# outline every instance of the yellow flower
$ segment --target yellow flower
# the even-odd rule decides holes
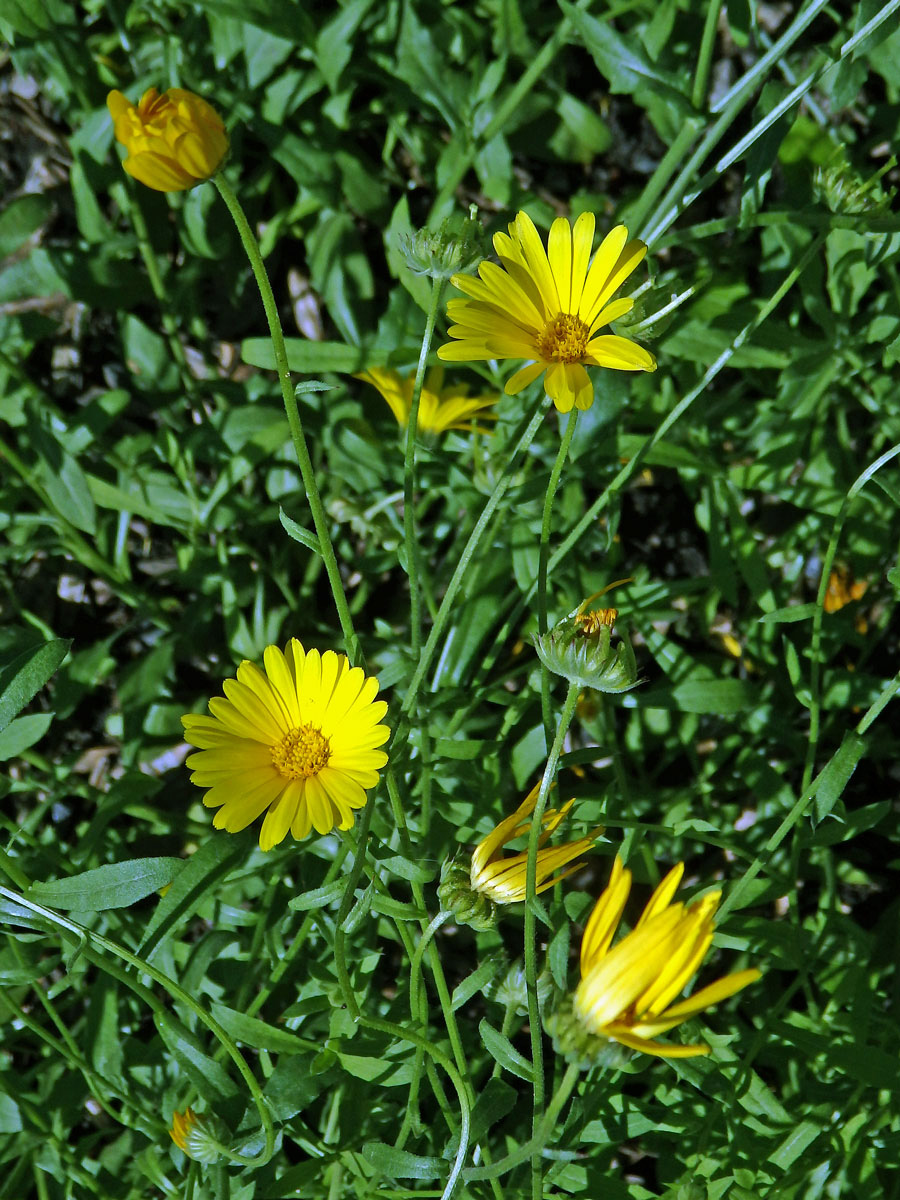
[[[688,999],[671,1004],[699,968],[712,942],[714,914],[722,893],[712,892],[691,904],[671,903],[683,874],[684,864],[674,867],[655,890],[634,929],[609,949],[630,891],[631,876],[617,856],[608,885],[595,905],[584,931],[581,949],[581,981],[573,997],[573,1014],[589,1034],[614,1040],[635,1050],[663,1057],[688,1057],[710,1052],[705,1044],[684,1045],[661,1043],[654,1038],[733,994],[761,976],[759,970],[751,968],[726,976],[694,993]]]
[[[188,1107],[182,1114],[176,1110],[173,1114],[173,1123],[169,1133],[173,1141],[183,1152],[187,1152],[187,1142],[190,1132],[198,1123],[198,1117],[192,1108]]]
[[[451,282],[469,298],[448,301],[449,335],[460,340],[439,347],[438,357],[450,361],[525,359],[530,361],[508,380],[504,391],[513,396],[546,371],[543,386],[560,412],[591,407],[594,389],[584,365],[631,371],[655,371],[657,362],[651,353],[624,337],[596,332],[631,311],[632,298],[611,298],[644,258],[647,248],[639,239],[628,240],[628,230],[621,224],[609,232],[590,262],[596,218],[590,213],[582,213],[572,226],[565,217],[553,221],[546,251],[531,218],[520,211],[506,234],[495,233],[493,244],[502,266],[485,260],[478,269],[479,278],[455,274]]]
[[[169,192],[188,189],[209,178],[221,164],[229,145],[223,122],[213,108],[199,96],[180,88],[172,88],[161,94],[154,88],[149,88],[135,107],[119,90],[111,91],[106,100],[113,120],[116,138],[129,151],[123,168],[138,181],[155,190]]]
[[[214,1127],[222,1124],[208,1115],[198,1116],[190,1106],[182,1113],[174,1112],[169,1133],[174,1143],[190,1158],[202,1163],[211,1164],[219,1161],[222,1156],[222,1148],[217,1139]]]
[[[486,432],[468,419],[476,415],[486,420],[495,420],[497,415],[484,411],[499,401],[499,394],[485,394],[473,397],[468,396],[468,385],[443,386],[444,367],[435,366],[427,372],[420,397],[417,428],[421,432],[443,433],[451,429]],[[353,376],[374,386],[390,407],[399,425],[405,429],[409,421],[414,385],[414,375],[403,377],[388,368],[374,367]]]
[[[498,903],[507,904],[525,900],[526,895],[527,849],[510,856],[503,856],[502,848],[514,839],[527,833],[531,826],[530,817],[534,809],[540,786],[538,782],[514,813],[500,822],[477,846],[472,855],[470,871],[471,888]],[[570,800],[559,810],[549,809],[544,812],[537,859],[536,893],[549,889],[581,867],[581,862],[566,866],[588,849],[603,832],[602,825],[581,839],[545,849],[546,841],[565,818],[575,800]]]
[[[824,601],[824,612],[829,613],[837,612],[851,602],[861,599],[868,587],[867,582],[855,580],[849,569],[843,565],[839,564],[834,567],[829,576]]]
[[[260,834],[260,848],[267,851],[282,841],[289,831],[295,839],[305,838],[313,827],[320,834],[353,827],[353,811],[366,803],[366,789],[375,786],[388,755],[378,748],[389,738],[389,727],[379,723],[387,711],[386,703],[376,700],[378,682],[358,668],[351,668],[345,655],[304,649],[294,637],[282,651],[271,645],[264,652],[265,672],[246,660],[237,668],[237,679],[224,681],[225,696],[209,700],[210,716],[191,714],[182,717],[186,741],[201,750],[187,758],[193,784],[210,789],[203,798],[205,806],[218,808],[213,825],[233,833],[245,828],[268,809]]]

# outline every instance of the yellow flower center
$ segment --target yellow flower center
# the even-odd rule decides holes
[[[581,626],[581,632],[587,637],[598,633],[602,626],[613,626],[618,616],[618,610],[614,608],[605,608],[582,613],[577,613],[575,617],[575,624]]]
[[[316,727],[309,725],[303,725],[289,731],[278,744],[271,748],[271,760],[277,771],[285,778],[292,779],[310,778],[318,774],[328,765],[331,753],[330,741]]]
[[[582,361],[586,354],[590,333],[590,327],[576,315],[560,312],[554,319],[547,323],[539,339],[539,353],[544,360],[571,363]]]

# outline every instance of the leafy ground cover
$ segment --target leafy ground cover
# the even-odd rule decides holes
[[[900,314],[896,201],[900,36],[897,4],[483,1],[477,5],[352,0],[342,5],[8,1],[1,8],[0,155],[0,757],[3,761],[0,1154],[3,1197],[607,1197],[897,1197],[900,1174],[896,693]],[[621,222],[649,248],[624,290],[638,301],[615,329],[656,356],[655,372],[592,368],[593,404],[567,416],[549,404],[540,379],[507,396],[508,361],[448,362],[427,383],[496,398],[467,428],[408,431],[371,380],[438,366],[455,289],[415,271],[415,230],[461,229],[472,205],[484,235],[469,271],[521,210],[546,238],[553,219],[595,213],[598,238]],[[363,662],[387,703],[388,761],[352,826],[259,848],[260,821],[234,834],[216,828],[186,765],[181,715],[202,712],[237,667],[292,639]],[[635,876],[624,924],[632,928],[655,885],[680,861],[688,900],[721,888],[715,940],[695,986],[756,966],[762,977],[660,1040],[711,1047],[702,1057],[664,1058],[600,1047],[567,1063],[558,1019],[576,988],[581,932],[620,855]],[[540,780],[538,812],[575,798],[555,845],[605,827],[571,880],[468,926],[438,885]],[[231,144],[222,183],[155,193],[124,174],[105,97],[114,88],[135,102],[148,87],[191,89],[223,116]],[[567,685],[540,663],[532,642],[612,582],[625,580],[600,601],[619,609],[610,652],[633,648],[638,686],[611,693]],[[282,323],[320,510],[297,458],[256,279],[223,196],[235,193],[259,242]]]

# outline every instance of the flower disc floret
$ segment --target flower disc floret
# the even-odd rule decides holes
[[[647,246],[638,239],[629,240],[624,224],[610,230],[591,259],[596,219],[591,213],[582,213],[573,224],[563,217],[553,221],[546,249],[529,215],[520,211],[507,233],[497,233],[492,241],[500,263],[481,262],[477,278],[458,273],[451,280],[465,297],[448,301],[451,342],[439,348],[438,357],[451,361],[525,359],[527,364],[515,372],[505,385],[506,394],[514,395],[543,374],[545,390],[560,412],[591,407],[594,389],[585,366],[632,371],[655,371],[657,361],[647,350],[626,338],[600,331],[630,311],[634,301],[630,297],[612,298],[646,255]]]
[[[296,840],[306,837],[313,828],[320,834],[353,826],[353,811],[366,804],[366,790],[376,784],[388,757],[381,748],[391,732],[382,722],[388,706],[377,698],[378,682],[332,651],[305,650],[297,639],[291,639],[283,652],[275,645],[265,648],[263,670],[246,660],[238,667],[237,678],[224,681],[224,696],[209,700],[209,715],[189,714],[182,718],[186,740],[200,751],[187,759],[192,782],[208,790],[202,802],[215,809],[214,827],[237,833],[265,813],[260,833],[260,848],[268,851],[291,833]]]

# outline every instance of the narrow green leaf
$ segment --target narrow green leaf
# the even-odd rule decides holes
[[[27,649],[0,669],[0,731],[6,728],[12,720],[50,679],[64,659],[71,645],[71,639],[55,639]]]
[[[221,1065],[206,1053],[196,1036],[174,1015],[163,1009],[154,1014],[154,1021],[164,1042],[181,1066],[202,1097],[215,1105],[238,1094],[238,1089]]]
[[[322,555],[318,539],[315,535],[309,532],[286,515],[283,509],[279,507],[279,517],[281,524],[289,536],[317,554]]]
[[[324,907],[341,898],[346,887],[346,880],[334,880],[329,884],[300,894],[289,901],[289,907],[294,910],[305,911],[314,908]]]
[[[813,618],[817,607],[814,601],[805,604],[780,608],[765,613],[758,619],[760,623],[789,623]]]
[[[283,1053],[296,1054],[307,1048],[299,1037],[289,1031],[273,1027],[264,1021],[237,1011],[217,1001],[212,1001],[211,1006],[212,1015],[233,1039],[255,1049],[267,1050],[273,1053]]]
[[[533,1072],[531,1064],[514,1048],[508,1038],[490,1024],[487,1020],[483,1019],[479,1024],[479,1028],[485,1047],[494,1059],[506,1070],[529,1083],[533,1083]]]
[[[362,1156],[380,1172],[395,1179],[410,1178],[434,1180],[441,1180],[447,1171],[447,1164],[440,1158],[413,1155],[382,1142],[366,1142],[362,1148]]]
[[[823,820],[832,810],[837,803],[856,767],[865,752],[867,745],[866,740],[852,730],[845,734],[840,746],[820,775],[815,795],[814,817],[816,822]]]
[[[306,374],[319,371],[328,371],[350,374],[363,369],[369,362],[369,354],[360,347],[338,342],[315,341],[288,337],[285,342],[290,371]],[[267,338],[250,338],[243,341],[241,351],[244,362],[263,369],[276,370],[276,365],[271,341]]]
[[[127,907],[170,884],[184,865],[183,859],[171,857],[148,857],[98,867],[64,879],[33,884],[29,894],[33,899],[54,908],[84,912],[91,912]]]

